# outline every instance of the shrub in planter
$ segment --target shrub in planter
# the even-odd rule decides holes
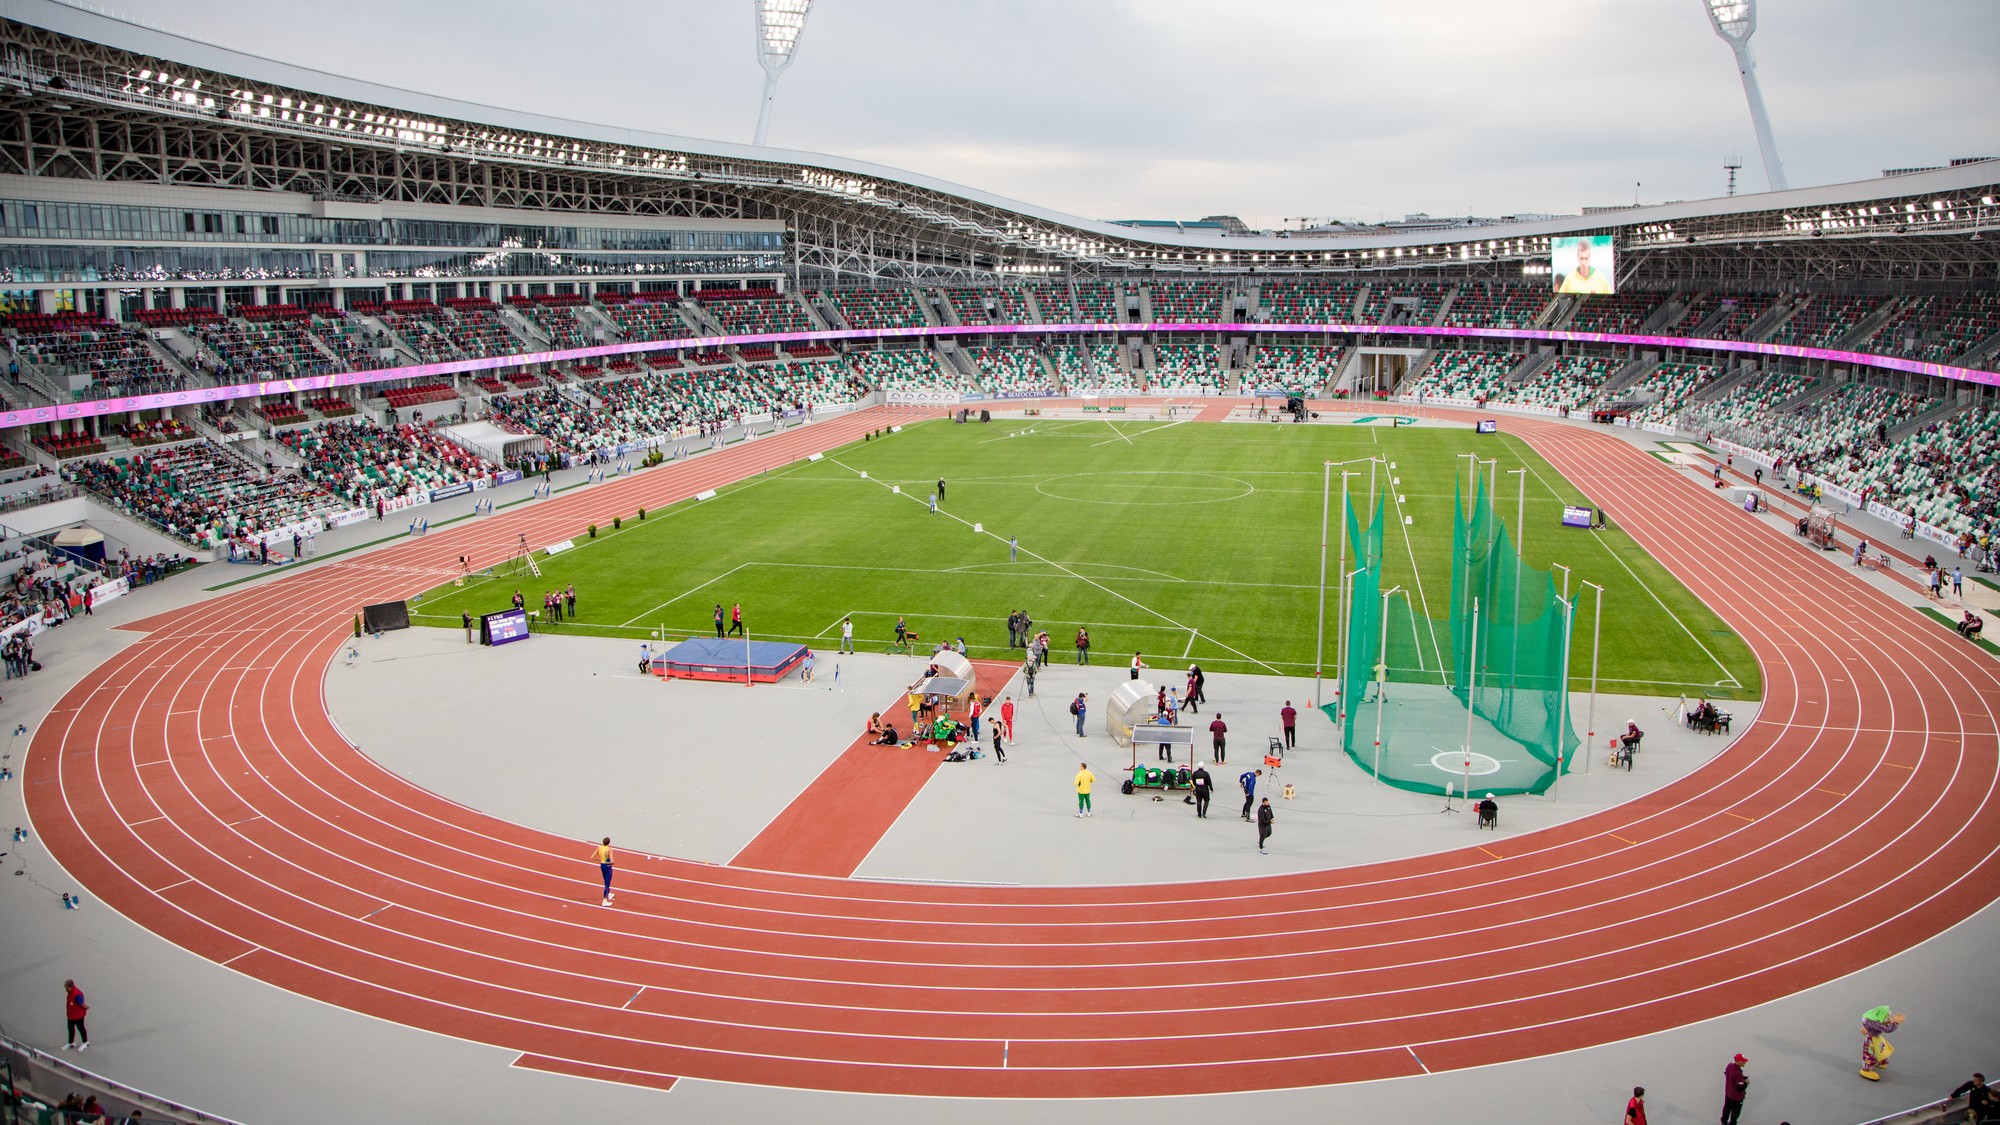
[[[642,507],[638,511],[637,515],[640,520],[644,521],[647,517],[646,509]]]
[[[619,517],[614,517],[613,524],[613,530],[619,530],[622,526],[622,519]]]
[[[594,524],[588,526],[588,536],[593,539],[597,537],[598,527]]]

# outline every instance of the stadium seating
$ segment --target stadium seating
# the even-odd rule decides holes
[[[935,353],[927,348],[915,349],[873,350],[855,353],[852,358],[856,375],[865,383],[885,391],[900,390],[965,390],[962,381],[940,364]]]
[[[1802,374],[1790,372],[1762,372],[1727,391],[1684,409],[1676,420],[1680,427],[1694,433],[1714,434],[1752,446],[1768,447],[1781,405],[1805,392],[1812,381]]]
[[[627,342],[651,341],[684,338],[695,334],[671,302],[675,299],[672,293],[658,294],[644,293],[631,299],[605,305],[605,311],[619,328]]]
[[[1272,389],[1313,397],[1326,393],[1337,375],[1345,348],[1289,345],[1259,345],[1251,357],[1250,366],[1242,381],[1241,390],[1246,393]]]
[[[719,323],[728,334],[738,335],[808,332],[817,328],[803,307],[795,300],[770,289],[702,291],[714,294],[738,294],[743,296],[720,300],[698,293],[697,297],[703,309]]]
[[[1159,343],[1154,348],[1156,363],[1150,374],[1148,385],[1152,391],[1181,394],[1220,394],[1226,381],[1215,346],[1205,344]]]
[[[1080,316],[1067,284],[1042,282],[1030,286],[1034,301],[1041,313],[1041,322],[1056,324],[1083,322],[1085,318]]]
[[[981,384],[987,392],[997,394],[1048,394],[1054,392],[1055,382],[1036,349],[1025,347],[974,348],[971,353],[982,373]]]
[[[1421,393],[1427,397],[1457,399],[1483,399],[1491,397],[1511,370],[1521,362],[1521,357],[1507,353],[1444,350],[1437,353],[1415,383],[1402,393]]]
[[[274,427],[300,424],[309,420],[306,413],[288,401],[279,400],[262,404],[256,408],[256,412],[267,422]]]
[[[1260,288],[1259,302],[1271,321],[1282,323],[1347,323],[1353,321],[1359,285],[1356,281],[1309,280],[1267,283]]]
[[[1075,305],[1078,323],[1117,323],[1125,319],[1121,314],[1124,297],[1122,286],[1104,282],[1076,282],[1073,287],[1075,294]]]
[[[849,325],[858,330],[921,327],[929,323],[921,305],[912,291],[905,289],[877,289],[851,290],[822,291],[821,296],[829,299]]]
[[[2000,298],[1989,296],[1955,297],[1925,295],[1912,297],[1873,334],[1864,350],[1939,363],[1949,362],[2000,332]]]
[[[1622,361],[1605,357],[1565,356],[1554,359],[1529,378],[1518,383],[1506,382],[1494,389],[1489,401],[1513,405],[1544,408],[1561,412],[1574,410],[1595,396],[1599,387],[1622,365]]]
[[[64,469],[64,477],[103,497],[107,502],[183,541],[203,545],[245,533],[285,526],[335,509],[350,507],[296,475],[263,475],[208,441],[184,443],[141,454],[78,462]]]
[[[416,495],[494,473],[496,466],[425,428],[404,424],[389,429],[366,422],[331,422],[318,427],[285,431],[278,439],[296,454],[299,475],[347,501],[350,507],[371,507],[376,500]]]
[[[1804,298],[1798,309],[1766,340],[1771,343],[1810,347],[1831,348],[1853,331],[1880,303],[1878,299],[1865,297],[1846,298],[1812,295]]]
[[[1087,349],[1068,344],[1049,344],[1047,353],[1063,386],[1071,391],[1101,385],[1130,386],[1129,377],[1124,373],[1117,346],[1110,344],[1091,344]]]
[[[1160,322],[1173,323],[1199,323],[1216,322],[1226,319],[1222,308],[1223,288],[1219,283],[1199,281],[1152,282],[1147,288],[1153,319]]]
[[[76,397],[95,398],[169,392],[186,388],[187,372],[167,366],[139,332],[122,329],[110,321],[85,314],[13,314],[7,324],[17,332],[17,353],[20,361],[35,366],[51,376],[85,375],[90,382]]]
[[[1365,306],[1360,315],[1360,323],[1390,325],[1430,325],[1436,318],[1440,306],[1450,287],[1440,283],[1407,283],[1399,285],[1378,282],[1369,286]]]
[[[1012,286],[991,286],[974,288],[950,288],[944,292],[963,323],[969,325],[1034,323],[1036,319],[1029,305],[1027,295],[1021,288]],[[985,306],[989,300],[995,307],[989,312]]]
[[[1633,420],[1640,422],[1665,422],[1680,412],[1690,397],[1698,393],[1720,374],[1721,369],[1714,364],[1675,362],[1661,364],[1636,385],[1622,390],[1620,394],[1635,397],[1651,394],[1651,400],[1632,414]]]
[[[1531,328],[1550,302],[1553,296],[1545,289],[1514,285],[1496,285],[1485,283],[1470,283],[1460,287],[1441,323],[1451,326],[1508,329]]]
[[[388,388],[381,392],[393,410],[456,399],[457,393],[448,383],[426,382],[402,387]]]
[[[1581,297],[1575,314],[1565,327],[1572,331],[1623,334],[1635,334],[1663,301],[1659,294],[1625,293],[1620,294]]]

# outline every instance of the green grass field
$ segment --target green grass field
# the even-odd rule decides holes
[[[712,606],[742,602],[751,635],[835,648],[842,618],[852,614],[861,651],[885,651],[899,614],[928,642],[964,637],[972,656],[1008,657],[1005,616],[1020,607],[1054,638],[1054,659],[1071,661],[1076,627],[1090,628],[1094,663],[1122,665],[1138,650],[1156,667],[1196,661],[1212,671],[1312,674],[1319,591],[1322,462],[1385,456],[1397,466],[1378,481],[1390,499],[1385,581],[1414,589],[1413,608],[1435,622],[1444,655],[1449,653],[1451,504],[1467,451],[1499,458],[1501,513],[1511,529],[1516,501],[1507,470],[1528,466],[1526,558],[1535,567],[1560,562],[1606,588],[1601,681],[1606,691],[1753,698],[1762,693],[1757,667],[1744,643],[1620,531],[1593,533],[1558,528],[1561,504],[1584,498],[1519,441],[1452,428],[1030,420],[977,426],[929,422],[730,486],[708,502],[690,501],[577,539],[577,548],[539,561],[543,578],[503,573],[431,592],[414,609],[417,624],[457,626],[460,612],[502,609],[517,586],[535,609],[544,590],[576,584],[579,616],[560,630],[640,639],[712,634]],[[1588,685],[1590,601],[1579,604],[1573,684]],[[1325,665],[1333,667],[1338,608],[1337,560],[1328,563]],[[935,516],[927,504],[941,475],[949,493]],[[1365,507],[1369,465],[1350,484]],[[1334,472],[1333,552],[1338,550],[1338,469]],[[1010,560],[1008,536],[1019,536],[1019,557]]]

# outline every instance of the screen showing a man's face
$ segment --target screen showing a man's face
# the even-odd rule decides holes
[[[1550,266],[1556,292],[1564,294],[1612,294],[1615,290],[1613,245],[1609,236],[1560,236],[1552,240]]]

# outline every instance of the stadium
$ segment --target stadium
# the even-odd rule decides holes
[[[1850,182],[1784,187],[1747,52],[1755,5],[1707,5],[1740,62],[1773,190],[1557,215],[1251,230],[1239,221],[1092,220],[890,167],[761,143],[809,3],[759,4],[765,116],[744,146],[483,105],[289,64],[54,0],[0,0],[0,296],[10,360],[0,399],[5,646],[0,1032],[9,1121],[533,1120],[580,1114],[718,1120],[1191,1121],[1236,1112],[1362,1122],[1470,1112],[1499,1121],[1609,1121],[1639,1088],[1659,1121],[1710,1113],[1747,1057],[1750,1119],[1871,1123],[1963,1120],[1962,1081],[1994,1060],[2000,856],[2000,663],[1981,627],[2000,607],[1992,541],[2000,458],[2000,160],[1968,158]]]

